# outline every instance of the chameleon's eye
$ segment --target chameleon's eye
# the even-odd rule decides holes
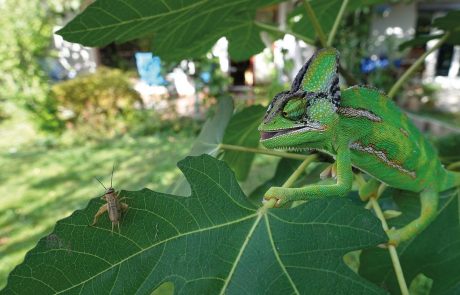
[[[294,121],[300,120],[306,111],[307,101],[305,98],[293,98],[288,101],[284,107],[282,113],[285,118]]]

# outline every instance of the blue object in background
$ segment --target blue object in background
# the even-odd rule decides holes
[[[211,80],[211,73],[208,71],[204,72],[203,71],[200,75],[201,80],[206,84],[208,84]]]
[[[146,83],[151,86],[165,85],[166,83],[165,79],[161,75],[161,61],[159,57],[154,55],[150,52],[136,52],[135,55],[136,63],[138,72],[142,81]]]
[[[380,56],[377,58],[373,58],[367,57],[362,59],[361,62],[361,72],[366,73],[370,73],[377,69],[385,68],[389,66],[389,61],[387,57],[385,56]]]

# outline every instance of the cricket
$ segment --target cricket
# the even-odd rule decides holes
[[[128,207],[126,203],[121,202],[122,199],[118,199],[119,195],[115,191],[112,185],[114,169],[114,165],[112,171],[111,177],[110,186],[108,190],[100,180],[96,178],[97,181],[104,187],[105,191],[104,195],[100,198],[106,201],[106,204],[102,205],[97,212],[94,217],[93,223],[90,225],[94,226],[97,222],[100,216],[106,212],[108,212],[109,219],[112,223],[112,234],[115,224],[118,228],[118,232],[120,232],[120,221],[122,214],[127,211]]]

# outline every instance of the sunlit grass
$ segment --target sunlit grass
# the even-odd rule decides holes
[[[74,211],[85,207],[89,200],[102,194],[104,190],[94,178],[99,177],[108,186],[113,163],[116,166],[113,183],[116,189],[136,190],[146,187],[159,191],[165,190],[180,173],[175,164],[186,155],[194,138],[188,136],[160,134],[152,137],[132,138],[128,137],[99,144],[45,150],[32,148],[14,152],[3,149],[0,158],[0,196],[0,289],[5,285],[8,273],[23,260],[25,253],[35,245],[39,239],[51,232],[56,221],[69,215]]]

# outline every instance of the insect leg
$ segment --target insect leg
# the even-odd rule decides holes
[[[94,218],[92,225],[95,225],[97,222],[99,217],[108,210],[108,208],[107,204],[105,204],[101,206],[95,215]]]

